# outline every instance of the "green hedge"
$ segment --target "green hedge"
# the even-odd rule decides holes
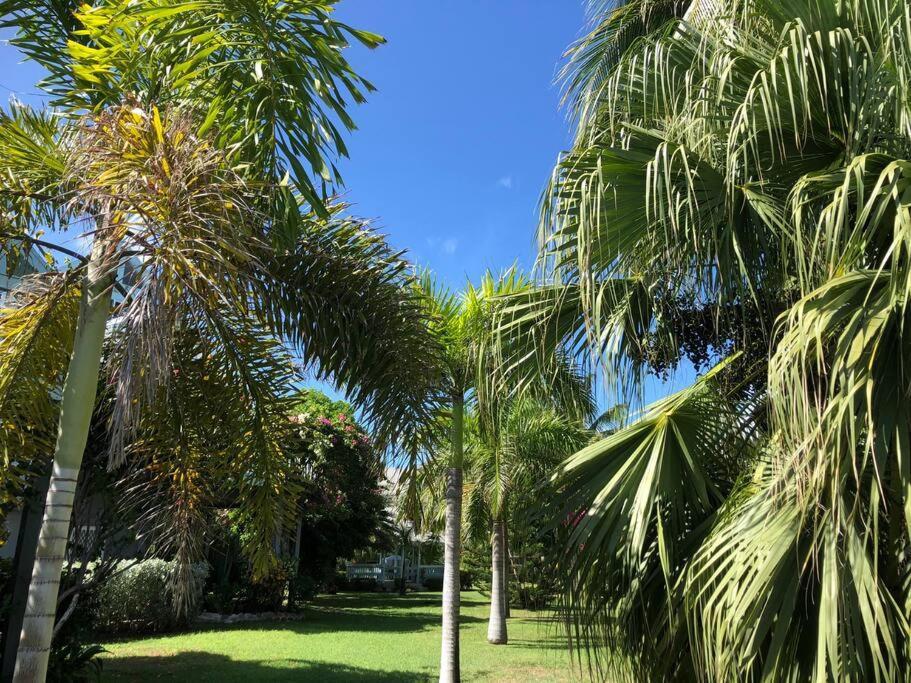
[[[110,633],[153,633],[170,631],[186,627],[199,610],[179,615],[175,612],[173,600],[173,578],[176,566],[175,562],[154,559],[140,562],[117,573],[109,579],[99,588],[93,606],[92,623],[98,631]],[[207,570],[204,566],[199,566],[194,571],[197,590],[201,589]],[[122,565],[129,565],[130,561],[125,561]]]

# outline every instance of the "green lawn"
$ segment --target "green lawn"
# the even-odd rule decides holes
[[[205,628],[191,633],[106,644],[103,681],[152,680],[240,682],[263,681],[425,681],[435,679],[439,655],[441,594],[420,593],[404,596],[361,593],[319,597],[307,611],[305,620],[294,622],[271,622]],[[463,681],[570,681],[569,660],[555,626],[542,615],[515,609],[509,623],[510,644],[496,647],[486,642],[487,601],[482,593],[472,592],[462,594],[461,659]]]

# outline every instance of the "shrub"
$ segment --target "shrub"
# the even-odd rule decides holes
[[[102,660],[97,656],[107,651],[101,645],[80,643],[76,641],[68,641],[61,644],[55,643],[50,651],[47,678],[47,683],[82,683],[100,679],[102,668]]]
[[[553,598],[553,592],[551,588],[543,582],[519,582],[511,581],[509,584],[509,591],[510,605],[518,608],[534,610],[547,608]]]
[[[238,587],[238,592],[233,611],[242,612],[261,612],[282,610],[290,578],[288,568],[283,564],[276,567],[268,576],[258,580],[253,580],[248,573]]]
[[[176,563],[154,559],[140,562],[117,573],[105,582],[99,589],[94,607],[93,622],[98,631],[114,633],[154,633],[172,630],[187,626],[197,612],[178,615],[175,611],[173,601],[173,579]],[[204,566],[194,569],[197,589],[201,588],[207,570]]]
[[[269,576],[259,580],[253,580],[249,565],[238,562],[230,575],[223,575],[220,581],[210,582],[203,600],[204,610],[228,614],[246,612],[266,612],[279,611],[285,608],[287,599],[287,608],[291,610],[296,609],[303,602],[309,601],[316,595],[318,586],[312,577],[302,574],[294,574],[294,563],[289,561],[281,564],[275,568]]]
[[[315,597],[318,591],[318,584],[311,576],[304,574],[297,574],[290,579],[289,588],[288,609],[297,609],[302,603],[310,601]]]
[[[441,591],[443,587],[443,577],[428,577],[423,580],[423,586],[425,590],[432,591]]]
[[[460,590],[469,590],[473,587],[474,579],[474,573],[469,570],[460,570]]]
[[[354,578],[347,581],[347,590],[361,592],[376,591],[378,588],[378,582],[372,578]]]

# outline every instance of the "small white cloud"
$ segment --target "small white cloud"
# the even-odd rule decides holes
[[[497,186],[506,189],[513,189],[513,179],[511,175],[507,175],[502,177],[497,180]]]
[[[442,247],[443,251],[447,254],[454,254],[457,248],[458,244],[458,240],[454,238],[448,238],[442,242]]]

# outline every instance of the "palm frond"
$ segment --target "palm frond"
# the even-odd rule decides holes
[[[21,492],[26,485],[30,473],[51,458],[55,434],[54,425],[58,411],[56,396],[67,368],[78,316],[80,293],[77,283],[79,270],[67,274],[53,273],[27,277],[17,290],[12,291],[0,310],[0,416],[0,456],[3,466],[0,470],[0,488],[5,494]]]
[[[201,133],[214,126],[218,147],[233,150],[235,163],[247,165],[277,183],[287,172],[312,208],[322,213],[328,187],[341,182],[334,158],[348,154],[342,133],[356,127],[348,112],[349,104],[363,102],[372,85],[353,71],[342,52],[352,40],[373,49],[384,41],[381,36],[347,26],[333,18],[333,2],[254,0],[202,0],[197,2],[171,3],[146,0],[136,3],[104,2],[92,7],[48,0],[40,5],[9,0],[0,6],[18,32],[12,43],[50,72],[43,84],[58,105],[74,111],[92,111],[121,102],[126,94],[135,94],[145,106],[190,105],[206,112],[201,124]]]
[[[271,279],[254,293],[257,312],[280,337],[293,344],[306,365],[314,368],[318,377],[332,380],[348,392],[349,399],[364,410],[364,419],[370,424],[380,445],[398,444],[411,453],[418,432],[432,424],[441,385],[441,348],[430,329],[423,299],[414,287],[409,265],[391,249],[382,236],[366,228],[362,222],[337,215],[342,207],[335,207],[335,217],[327,221],[315,215],[308,216],[302,233],[291,250],[273,253],[265,263],[264,277]]]
[[[699,380],[696,384],[647,408],[641,417],[624,428],[596,442],[569,458],[555,474],[560,522],[566,526],[566,547],[560,572],[565,578],[564,606],[574,641],[596,658],[602,645],[635,658],[648,670],[670,674],[686,664],[680,588],[685,564],[699,546],[737,478],[741,460],[751,457],[736,408],[715,388],[715,377],[723,370],[723,364]],[[660,657],[646,654],[660,652]]]

